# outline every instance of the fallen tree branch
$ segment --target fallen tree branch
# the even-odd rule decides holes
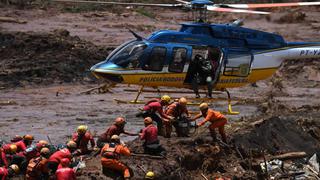
[[[201,175],[205,180],[209,180],[202,172]]]
[[[286,153],[270,157],[270,160],[278,159],[281,160],[296,159],[303,158],[307,156],[306,152],[288,152],[290,153]]]
[[[23,24],[27,23],[27,21],[18,19],[17,18],[9,17],[0,17],[0,22],[16,23]]]
[[[161,156],[157,156],[146,154],[141,154],[131,153],[131,156],[142,157],[150,158],[155,159],[163,159],[166,157]]]

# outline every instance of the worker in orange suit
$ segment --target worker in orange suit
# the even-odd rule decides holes
[[[121,155],[128,156],[132,155],[131,154],[129,149],[123,145],[120,144],[120,139],[118,135],[113,135],[111,138],[111,143],[109,143],[105,144],[101,151],[101,158],[102,156],[101,163],[103,167],[103,168],[110,169],[116,171],[121,172],[126,180],[130,178],[131,176],[129,169],[130,168],[119,160],[119,159]]]
[[[210,110],[207,103],[201,103],[199,107],[201,113],[192,118],[193,121],[201,117],[201,116],[205,118],[205,119],[197,124],[196,127],[199,127],[203,125],[207,122],[210,122],[211,124],[209,127],[210,132],[214,142],[215,140],[216,142],[216,134],[215,129],[218,128],[220,134],[223,142],[227,143],[227,137],[225,133],[224,127],[227,122],[227,120],[225,116],[219,112],[211,109]]]

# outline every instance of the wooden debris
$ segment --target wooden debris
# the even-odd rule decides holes
[[[18,19],[17,18],[9,17],[0,17],[0,22],[4,22],[15,23],[23,24],[27,23],[27,21]]]
[[[288,152],[290,153],[286,153],[274,156],[271,157],[270,160],[278,159],[281,160],[296,159],[303,158],[307,156],[306,152]]]
[[[131,156],[142,157],[150,158],[155,159],[163,159],[166,157],[161,156],[157,156],[146,154],[141,154],[131,153]]]
[[[112,84],[110,84],[106,83],[108,84],[104,84],[102,85],[97,87],[91,88],[87,90],[80,92],[80,94],[90,94],[92,91],[97,90],[98,90],[99,93],[103,93],[110,92],[110,88],[114,87],[116,85]]]
[[[203,179],[208,180],[209,180],[202,172],[201,175],[203,178]]]
[[[0,106],[11,105],[16,105],[17,103],[16,102],[11,100],[6,100],[8,101],[0,101]]]

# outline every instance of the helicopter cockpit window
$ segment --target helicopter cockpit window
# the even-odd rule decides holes
[[[169,69],[167,69],[171,72],[175,72],[179,73],[183,72],[184,66],[186,62],[187,58],[187,49],[183,48],[174,48],[173,51],[173,58],[169,66]]]
[[[229,52],[227,56],[227,60],[225,65],[224,74],[224,75],[229,76],[234,76],[245,77],[249,75],[251,66],[252,58],[252,57],[251,53],[247,52]]]
[[[151,56],[150,54],[149,58],[143,68],[143,69],[147,70],[156,71],[162,71],[166,57],[166,48],[164,47],[155,47],[152,49]]]
[[[124,68],[138,68],[140,64],[140,58],[143,53],[144,50],[147,46],[144,42],[140,41],[135,41],[128,44],[121,49],[115,54],[110,58],[110,62],[112,62]]]

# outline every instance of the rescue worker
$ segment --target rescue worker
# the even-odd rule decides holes
[[[8,145],[4,145],[3,148],[0,148],[0,167],[5,166],[3,167],[8,167],[10,163],[11,160],[12,162],[12,155],[14,155],[15,154],[17,150],[17,146],[14,144],[6,144]]]
[[[188,128],[189,121],[188,118],[190,118],[190,115],[187,109],[187,99],[183,97],[181,97],[178,101],[178,102],[171,103],[167,108],[165,112],[165,113],[173,118],[172,120],[164,122],[165,126],[165,137],[170,138],[171,136],[172,128],[172,124],[175,128],[177,133],[177,136],[187,136],[189,131],[187,128]],[[185,125],[186,125],[186,127],[182,127]]]
[[[101,151],[101,162],[103,169],[103,170],[108,169],[118,172],[122,173],[124,178],[125,179],[129,179],[131,176],[131,174],[128,166],[121,162],[119,159],[121,155],[128,156],[132,155],[131,154],[129,149],[120,143],[120,139],[118,135],[113,135],[111,138],[111,143],[109,143],[105,144]]]
[[[160,100],[157,99],[149,101],[150,102],[146,103],[143,109],[142,116],[144,118],[149,117],[153,118],[151,119],[157,123],[157,125],[159,135],[164,135],[163,128],[163,121],[169,121],[173,118],[164,113],[163,108],[165,106],[169,105],[171,99],[170,96],[166,95],[163,95]],[[157,112],[160,116],[160,117],[156,114]]]
[[[26,180],[45,180],[49,179],[49,170],[47,165],[49,156],[50,156],[50,150],[47,148],[45,147],[41,149],[40,153],[40,157],[32,158],[29,162],[26,173]]]
[[[33,145],[32,145],[23,152],[20,152],[19,155],[26,157],[28,163],[32,158],[39,157],[40,155],[40,153],[41,149],[48,146],[48,142],[44,140],[39,140],[41,141],[37,141],[39,142],[37,143]]]
[[[76,175],[74,169],[73,169],[69,167],[70,165],[70,160],[67,158],[62,158],[60,162],[61,168],[58,169],[55,174],[56,174],[56,180],[76,180]]]
[[[219,112],[211,109],[209,109],[209,107],[207,103],[201,103],[199,107],[201,113],[197,115],[192,119],[193,121],[201,117],[201,116],[205,118],[205,119],[197,124],[196,127],[199,127],[203,125],[207,122],[210,122],[211,124],[209,127],[210,132],[214,142],[215,140],[216,142],[216,134],[215,129],[218,128],[220,134],[223,142],[227,143],[227,137],[224,130],[224,127],[227,122],[227,120],[225,116]]]
[[[97,141],[97,145],[100,149],[101,148],[103,147],[105,143],[110,143],[111,137],[114,135],[118,135],[118,136],[123,133],[124,134],[131,136],[135,136],[139,135],[135,133],[131,133],[124,130],[124,129],[126,122],[124,118],[122,117],[117,117],[115,120],[114,124],[110,127],[103,133],[100,135]]]
[[[88,130],[88,127],[85,125],[81,125],[77,127],[77,132],[74,133],[72,139],[77,145],[77,150],[75,154],[77,155],[81,155],[88,154],[91,152],[88,148],[88,144],[90,140],[91,146],[91,147],[93,150],[95,146],[95,142],[92,135],[91,134]]]
[[[8,167],[9,168],[4,167],[0,167],[0,180],[6,180],[12,177],[16,174],[19,174],[19,167],[15,164],[13,164]]]
[[[23,137],[19,135],[15,135],[10,141],[13,143],[23,140]]]
[[[156,126],[154,124],[153,126],[153,121],[151,117],[147,117],[144,119],[144,123],[145,127],[140,134],[140,139],[145,141],[144,142],[143,145],[144,149],[144,153],[149,154],[156,155],[163,154],[165,153],[165,149],[161,146],[159,141],[158,138],[158,130]]]
[[[196,96],[196,98],[200,98],[199,89],[198,87],[199,85],[202,81],[200,74],[201,74],[201,61],[205,60],[204,59],[201,55],[197,54],[196,54],[194,58],[191,61],[189,67],[190,67],[189,70],[191,77],[191,82],[192,88]]]
[[[17,153],[24,151],[28,148],[27,147],[31,145],[34,139],[35,138],[31,135],[27,134],[28,135],[24,135],[22,140],[18,141],[19,142],[14,143],[17,147]]]
[[[68,142],[67,143],[67,147],[63,149],[57,151],[51,155],[48,161],[48,168],[54,173],[55,173],[60,162],[62,158],[67,158],[71,160],[72,156],[72,153],[77,149],[77,145],[74,141],[70,141]]]

